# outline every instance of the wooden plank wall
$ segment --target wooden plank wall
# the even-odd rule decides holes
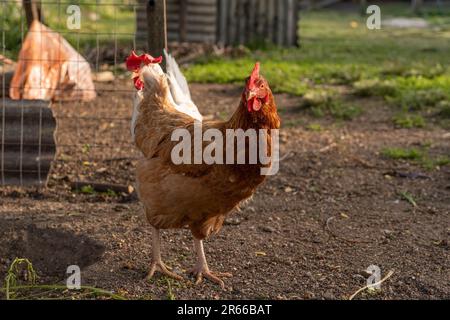
[[[166,0],[167,4],[167,31],[168,41],[188,42],[215,43],[216,39],[217,4],[217,0]],[[137,49],[145,49],[147,40],[147,15],[144,2],[147,2],[141,0],[142,5],[136,8],[137,25],[136,36],[136,45]]]
[[[193,42],[214,43],[216,39],[217,4],[217,3],[217,0],[167,0],[168,34],[169,41],[186,42]],[[185,28],[181,28],[184,24]]]
[[[219,4],[219,18],[217,34],[217,42],[222,44],[229,45],[246,44],[255,41],[268,41],[281,46],[298,46],[298,40],[299,0],[218,0]]]
[[[134,8],[136,17],[136,21],[135,44],[135,49],[146,51],[148,51],[148,33],[147,10],[147,5],[146,7],[148,1],[144,0],[139,0]]]
[[[167,15],[168,41],[187,42],[218,43],[224,45],[231,45],[246,44],[256,41],[269,41],[281,46],[298,46],[298,40],[299,0],[167,0]],[[145,47],[147,33],[146,28],[146,11],[137,7],[136,11],[137,19],[137,27],[136,40],[138,49]],[[141,2],[145,6],[145,1]]]

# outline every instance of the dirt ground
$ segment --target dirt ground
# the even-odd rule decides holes
[[[125,195],[82,194],[70,191],[69,181],[81,180],[132,184],[135,164],[138,155],[129,142],[129,118],[131,114],[131,98],[129,81],[120,80],[104,86],[97,100],[88,104],[55,104],[54,109],[58,119],[58,155],[46,190],[3,188],[0,202],[0,278],[4,277],[7,268],[15,257],[24,257],[31,260],[39,276],[38,283],[64,283],[66,266],[76,264],[82,268],[82,284],[114,291],[128,298],[149,299],[166,299],[172,295],[177,299],[344,299],[366,284],[367,268],[371,265],[379,266],[382,278],[391,270],[395,273],[381,285],[381,290],[373,293],[363,292],[356,297],[367,299],[450,299],[449,239],[450,183],[450,166],[429,172],[415,164],[383,158],[379,152],[385,146],[409,147],[430,144],[430,154],[442,155],[450,153],[450,137],[448,132],[432,124],[424,129],[395,129],[391,121],[393,111],[380,100],[368,99],[354,100],[364,108],[364,113],[353,121],[337,122],[330,118],[313,118],[300,105],[300,98],[281,94],[276,96],[283,122],[290,124],[281,130],[281,150],[282,160],[279,174],[268,179],[242,211],[232,214],[219,234],[206,241],[205,250],[212,270],[232,273],[233,277],[226,280],[226,291],[207,281],[196,286],[186,272],[194,263],[191,234],[188,230],[163,231],[163,259],[179,273],[185,276],[186,280],[169,282],[160,276],[150,283],[144,281],[151,255],[151,231],[144,219],[140,204],[134,197]],[[192,85],[193,96],[203,114],[216,118],[226,118],[237,105],[241,88],[231,85]],[[404,191],[411,193],[418,204],[416,208],[398,194]],[[306,129],[309,123],[319,123],[324,130],[318,131]],[[417,178],[403,173],[423,173]]]

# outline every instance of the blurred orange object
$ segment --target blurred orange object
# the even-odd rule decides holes
[[[13,99],[35,99],[59,101],[81,100],[86,101],[94,99],[96,94],[89,64],[61,35],[35,20],[31,25],[21,49],[17,65],[10,87],[10,97]]]

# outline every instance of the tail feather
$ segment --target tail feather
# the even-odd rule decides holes
[[[167,73],[164,72],[159,64],[153,63],[144,66],[138,71],[140,79],[144,84],[143,89],[136,92],[133,103],[134,107],[131,125],[131,134],[133,141],[140,150],[147,156],[151,155],[160,139],[161,132],[157,128],[168,125],[168,123],[179,121],[183,122],[187,119],[194,119],[202,122],[202,117],[196,105],[192,102],[186,80],[182,74],[176,62],[172,57],[165,53],[167,58]],[[177,115],[176,110],[190,117]],[[181,81],[181,87],[178,81]]]
[[[186,114],[199,121],[203,120],[202,116],[198,109],[198,108],[192,100],[187,81],[180,69],[175,59],[169,54],[164,49],[164,54],[166,59],[167,73],[166,73],[168,82],[170,87],[170,91],[177,110]]]
[[[167,54],[169,53],[165,50],[164,49],[164,54],[166,61],[167,75],[168,73],[169,77],[173,78],[187,99],[191,100],[191,96],[188,84],[186,79],[182,73],[180,69],[178,64],[171,54]]]
[[[132,141],[135,142],[135,134],[136,126],[139,115],[139,106],[143,99],[143,94],[141,91],[137,91],[139,92],[136,92],[134,97],[133,100],[133,111],[131,125],[130,130],[131,128],[131,133]]]

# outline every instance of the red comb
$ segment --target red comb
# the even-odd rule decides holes
[[[250,76],[249,84],[249,88],[252,89],[254,88],[256,80],[259,78],[260,64],[259,62],[256,62],[255,66]]]
[[[146,65],[153,64],[158,64],[162,62],[162,56],[155,58],[148,54],[143,54],[139,56],[136,54],[134,50],[133,50],[126,60],[126,66],[128,70],[137,73],[139,73],[142,63]],[[138,74],[137,76],[133,78],[134,83],[137,90],[142,90],[144,86],[143,82],[140,80]]]
[[[155,58],[148,54],[144,54],[142,60],[142,61],[145,65],[152,64],[160,64],[162,61],[162,56]]]
[[[130,55],[130,56],[127,57],[126,62],[126,66],[128,70],[133,72],[139,70],[139,69],[141,65],[142,61],[138,55],[133,51],[132,51]]]
[[[127,57],[126,61],[126,65],[128,70],[133,72],[139,70],[142,63],[146,65],[160,63],[162,62],[162,56],[155,58],[148,54],[143,54],[139,56],[133,51],[132,50],[131,55]]]

